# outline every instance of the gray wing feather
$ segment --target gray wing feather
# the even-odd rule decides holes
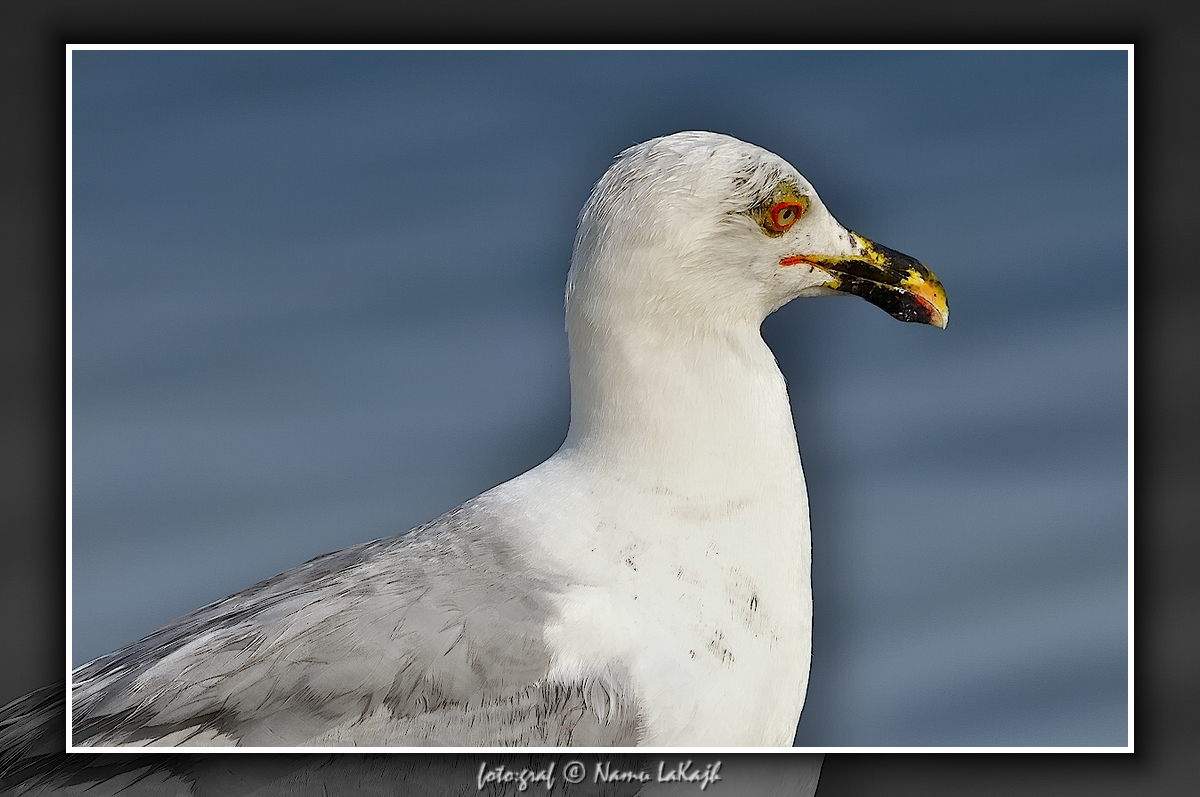
[[[542,637],[555,589],[503,541],[501,524],[475,500],[413,531],[326,555],[183,617],[134,644],[78,668],[73,679],[73,742],[78,745],[230,743],[249,746],[349,745],[636,745],[640,724],[626,677],[612,670],[600,678],[571,684],[545,681],[551,661]]]

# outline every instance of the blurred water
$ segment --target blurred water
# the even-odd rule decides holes
[[[774,150],[799,167],[842,223],[933,266],[949,292],[952,319],[946,331],[900,324],[858,299],[796,301],[766,321],[764,332],[789,380],[812,502],[816,615],[812,684],[796,740],[803,745],[1123,745],[1126,741],[1126,303],[1126,73],[1124,52],[760,52],[756,53],[96,52],[74,54],[73,147],[73,661],[81,663],[135,639],[180,614],[331,549],[407,529],[540,462],[562,441],[570,411],[561,296],[578,212],[592,184],[624,146],[681,129],[717,129]]]

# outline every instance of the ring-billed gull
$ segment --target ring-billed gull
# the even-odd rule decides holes
[[[563,446],[546,462],[412,531],[328,554],[181,618],[139,641],[84,665],[73,676],[73,743],[91,746],[196,745],[270,746],[778,746],[792,743],[807,688],[811,632],[810,539],[807,496],[785,382],[759,331],[764,317],[794,298],[842,292],[860,295],[901,320],[946,326],[946,293],[926,266],[840,226],[805,179],[782,158],[731,136],[684,131],[626,149],[597,183],[581,214],[567,289],[566,315],[571,357],[571,423]]]

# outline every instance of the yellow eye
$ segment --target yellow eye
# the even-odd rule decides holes
[[[778,203],[770,209],[768,216],[770,223],[777,231],[782,232],[788,230],[800,217],[803,213],[803,208],[799,203]]]
[[[773,239],[782,236],[798,222],[810,208],[810,198],[801,192],[798,186],[787,181],[778,184],[769,196],[764,198],[757,204],[745,211],[758,225],[762,232]]]

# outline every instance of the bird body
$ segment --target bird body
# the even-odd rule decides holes
[[[807,500],[782,378],[756,331],[758,357],[730,351],[733,378],[712,406],[687,401],[688,411],[645,420],[658,431],[628,439],[634,450],[602,450],[574,440],[550,460],[413,532],[330,554],[179,621],[162,637],[83,667],[76,676],[76,712],[123,722],[90,738],[96,744],[311,745],[557,745],[759,746],[791,744],[807,681],[811,608]],[[535,684],[578,690],[583,721],[564,727],[539,719],[540,687],[514,705],[513,697]],[[686,385],[688,368],[669,364],[662,369],[674,389],[712,395],[709,385]],[[654,439],[679,437],[682,427],[705,430],[674,451]],[[645,446],[663,455],[658,463],[646,462]],[[105,727],[76,722],[77,733]],[[132,666],[127,687],[116,674]]]
[[[178,620],[139,642],[82,666],[73,676],[74,742],[85,745],[391,746],[395,745],[518,746],[790,746],[808,685],[812,613],[808,502],[785,381],[758,330],[765,316],[795,297],[847,292],[860,294],[899,318],[945,326],[945,295],[935,277],[918,263],[839,226],[798,171],[774,154],[726,136],[691,131],[653,140],[626,150],[598,183],[582,212],[566,294],[572,397],[571,427],[560,451],[539,466],[412,531],[328,554]]]

